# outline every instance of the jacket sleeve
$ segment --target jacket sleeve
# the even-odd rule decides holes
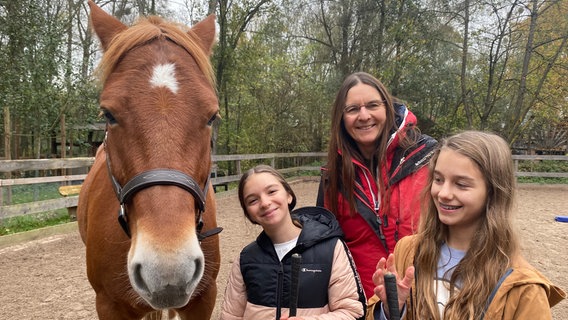
[[[226,289],[225,290],[224,298],[221,313],[220,320],[242,320],[245,311],[247,300],[246,288],[240,270],[240,255],[238,255],[232,265]]]
[[[346,246],[341,240],[338,240],[334,251],[334,257],[328,290],[329,306],[330,312],[325,314],[314,316],[301,316],[305,320],[313,320],[352,319],[364,319],[366,306],[366,300],[360,280],[354,264]]]
[[[422,192],[427,184],[429,172],[429,168],[426,165],[417,171],[409,175],[399,182],[399,186],[392,190],[397,190],[399,193],[399,203],[391,203],[391,209],[394,213],[398,211],[399,218],[401,222],[399,226],[399,233],[401,237],[414,234],[417,232],[419,225],[421,206],[421,198]],[[398,208],[392,208],[393,205],[398,206]]]

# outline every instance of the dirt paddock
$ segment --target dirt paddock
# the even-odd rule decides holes
[[[94,294],[86,278],[84,247],[75,227],[68,231],[53,235],[44,235],[33,241],[0,242],[0,319],[71,319],[75,320],[90,319],[97,319],[94,304]],[[524,254],[529,261],[556,284],[568,291],[568,269],[566,265],[568,254],[568,223],[554,222],[554,217],[558,215],[568,216],[568,185],[542,185],[522,184],[519,193],[519,212],[517,220],[522,236]],[[218,222],[225,229],[221,234],[222,264],[218,279],[219,292],[213,319],[218,319],[218,310],[222,302],[222,297],[231,263],[242,247],[254,239],[259,231],[244,219],[234,190],[217,194]],[[318,185],[314,179],[302,179],[291,184],[299,198],[298,206],[314,205]],[[565,300],[553,309],[553,319],[568,319],[568,302]]]

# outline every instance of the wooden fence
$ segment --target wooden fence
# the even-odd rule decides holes
[[[51,159],[17,160],[0,160],[0,174],[11,174],[11,178],[0,179],[0,219],[21,215],[75,207],[79,196],[69,196],[56,199],[45,200],[13,205],[3,205],[3,194],[6,188],[13,186],[43,183],[58,183],[63,184],[80,183],[86,178],[86,173],[94,161],[92,157],[83,158]],[[307,153],[281,153],[259,154],[227,155],[213,155],[212,183],[215,187],[222,186],[226,188],[228,183],[238,181],[243,171],[259,163],[270,164],[284,174],[293,174],[303,171],[319,171],[320,167],[317,163],[324,163],[327,153],[319,152],[309,152]],[[519,161],[534,161],[547,160],[568,161],[568,156],[542,156],[514,155],[513,158],[515,163],[516,175],[520,177],[553,177],[568,178],[568,172],[529,172],[519,171]],[[49,176],[39,177],[13,177],[15,173],[21,173],[33,171]],[[70,171],[83,170],[84,173],[64,175],[55,175],[51,172],[60,172],[64,169]],[[226,167],[230,164],[233,169],[233,174],[227,175]]]
[[[94,157],[85,157],[81,158],[51,159],[9,160],[0,160],[0,174],[10,173],[11,178],[0,179],[0,220],[6,218],[20,215],[37,213],[65,208],[72,208],[77,206],[78,196],[70,196],[53,199],[36,201],[13,205],[9,204],[5,205],[3,199],[7,188],[20,185],[29,185],[43,183],[78,184],[84,180],[87,172],[94,161]],[[313,163],[322,163],[326,157],[326,153],[320,152],[307,152],[305,153],[281,153],[259,154],[227,155],[212,155],[213,165],[211,176],[211,182],[215,188],[223,186],[226,191],[230,182],[238,181],[242,175],[242,171],[260,163],[270,164],[284,174],[294,174],[301,171],[316,171],[320,170],[320,165],[313,165]],[[31,172],[49,176],[39,177],[14,177],[14,173],[23,174]],[[56,175],[52,173],[64,171],[84,171],[78,174]],[[227,165],[223,162],[231,162],[234,174],[228,175]]]

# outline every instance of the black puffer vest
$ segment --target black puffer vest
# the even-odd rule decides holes
[[[298,308],[319,308],[329,304],[327,295],[335,247],[342,234],[338,224],[331,212],[321,207],[303,207],[292,212],[292,218],[302,224],[302,230],[295,247],[280,261],[272,243],[266,234],[262,232],[255,241],[243,249],[240,256],[240,266],[247,292],[248,301],[253,304],[277,308],[276,320],[280,318],[281,308],[289,308],[290,301],[291,255],[295,253],[301,254],[302,260],[299,277],[299,287]]]

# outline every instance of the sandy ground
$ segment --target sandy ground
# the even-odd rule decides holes
[[[84,247],[75,228],[70,231],[40,238],[36,240],[4,245],[0,246],[0,319],[97,319],[94,304],[94,294],[86,278]],[[568,254],[568,223],[554,222],[555,215],[568,215],[568,185],[525,185],[520,186],[519,214],[517,220],[522,235],[525,257],[544,274],[563,289],[568,291],[568,269],[566,265]],[[225,230],[221,233],[222,265],[218,279],[219,294],[213,318],[217,320],[230,265],[240,249],[255,238],[259,230],[246,221],[242,214],[234,190],[217,194],[218,222]],[[317,182],[312,179],[305,179],[291,184],[299,198],[298,207],[315,204]],[[568,302],[565,300],[553,308],[553,319],[568,319]]]

